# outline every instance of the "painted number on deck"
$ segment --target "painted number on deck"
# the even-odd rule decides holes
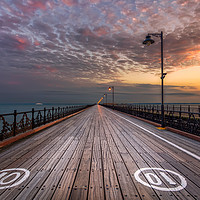
[[[184,189],[187,185],[187,183],[184,177],[181,175],[173,171],[165,169],[159,168],[141,168],[134,173],[135,179],[142,184],[148,187],[163,191],[178,191]]]
[[[27,170],[22,168],[11,168],[13,169],[9,169],[1,170],[0,173],[0,189],[4,189],[16,186],[20,184],[27,179],[30,174],[31,173]]]

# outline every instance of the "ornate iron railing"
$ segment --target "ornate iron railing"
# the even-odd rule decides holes
[[[47,109],[45,108],[42,110],[35,110],[33,107],[32,111],[22,112],[17,112],[15,109],[14,113],[6,114],[0,114],[0,141],[1,141],[12,136],[14,136],[20,133],[25,132],[28,130],[33,129],[40,126],[66,116],[91,106],[92,105],[82,106],[79,105],[75,106],[68,106],[61,108],[60,107],[56,108],[52,107],[51,109]]]
[[[190,133],[200,136],[200,106],[196,107],[195,109],[191,106],[190,105],[186,106],[180,105],[179,106],[173,105],[165,105],[164,108],[165,126],[173,127],[174,128]],[[116,110],[130,114],[136,116],[150,120],[161,124],[161,109],[160,105],[142,105],[138,104],[134,105],[126,104],[117,104],[119,105],[114,105],[114,107],[111,105],[103,105],[107,107],[113,108]]]

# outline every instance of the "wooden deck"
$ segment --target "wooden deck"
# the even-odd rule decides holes
[[[1,149],[0,154],[0,200],[9,200],[38,199],[42,200],[49,199],[57,200],[62,199],[75,199],[79,200],[90,199],[98,200],[99,199],[135,199],[139,200],[162,199],[170,200],[176,199],[183,200],[200,199],[200,143],[198,142],[164,130],[159,130],[155,127],[115,111],[110,110],[100,106],[93,106],[82,113],[30,137],[22,140],[5,148]]]

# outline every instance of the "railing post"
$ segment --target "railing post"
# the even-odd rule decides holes
[[[32,108],[32,128],[33,130],[35,126],[34,121],[34,108]]]
[[[200,104],[198,107],[199,115],[200,118]]]
[[[52,107],[52,121],[54,121],[54,107]]]
[[[179,114],[179,118],[181,118],[182,112],[182,108],[180,104]]]
[[[43,122],[45,125],[46,121],[46,108],[44,106],[44,115]]]
[[[58,107],[58,120],[60,116],[59,114],[61,113],[59,113],[60,111],[60,107]]]
[[[14,110],[14,116],[13,129],[13,136],[17,135],[16,134],[16,131],[17,119],[16,120],[17,116],[17,110]]]

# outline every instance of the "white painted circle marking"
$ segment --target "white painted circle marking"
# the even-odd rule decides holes
[[[187,183],[184,177],[181,175],[173,171],[165,169],[159,168],[142,168],[138,170],[134,173],[134,175],[135,179],[142,184],[148,187],[163,191],[179,191],[183,189],[187,186]],[[142,174],[147,178],[148,182],[146,182],[140,178],[141,173]],[[165,186],[166,185],[170,187],[165,187],[161,186],[164,185],[162,181],[164,178],[165,182]],[[178,182],[174,182],[174,180],[169,176],[175,177],[173,178]],[[159,178],[158,174],[161,176],[162,180]],[[155,174],[155,171],[157,171],[157,174]],[[149,172],[150,171],[152,172]]]
[[[16,186],[20,184],[28,178],[30,174],[30,171],[26,169],[22,168],[14,168],[10,169],[5,169],[0,171],[0,189],[4,189]]]
[[[0,180],[0,185],[4,185],[9,184],[15,181],[20,177],[20,173],[18,172],[14,172],[10,174],[6,176],[5,176],[1,179]],[[6,178],[7,180],[8,178],[13,176],[14,174],[15,176],[15,177],[9,181],[5,182]]]

